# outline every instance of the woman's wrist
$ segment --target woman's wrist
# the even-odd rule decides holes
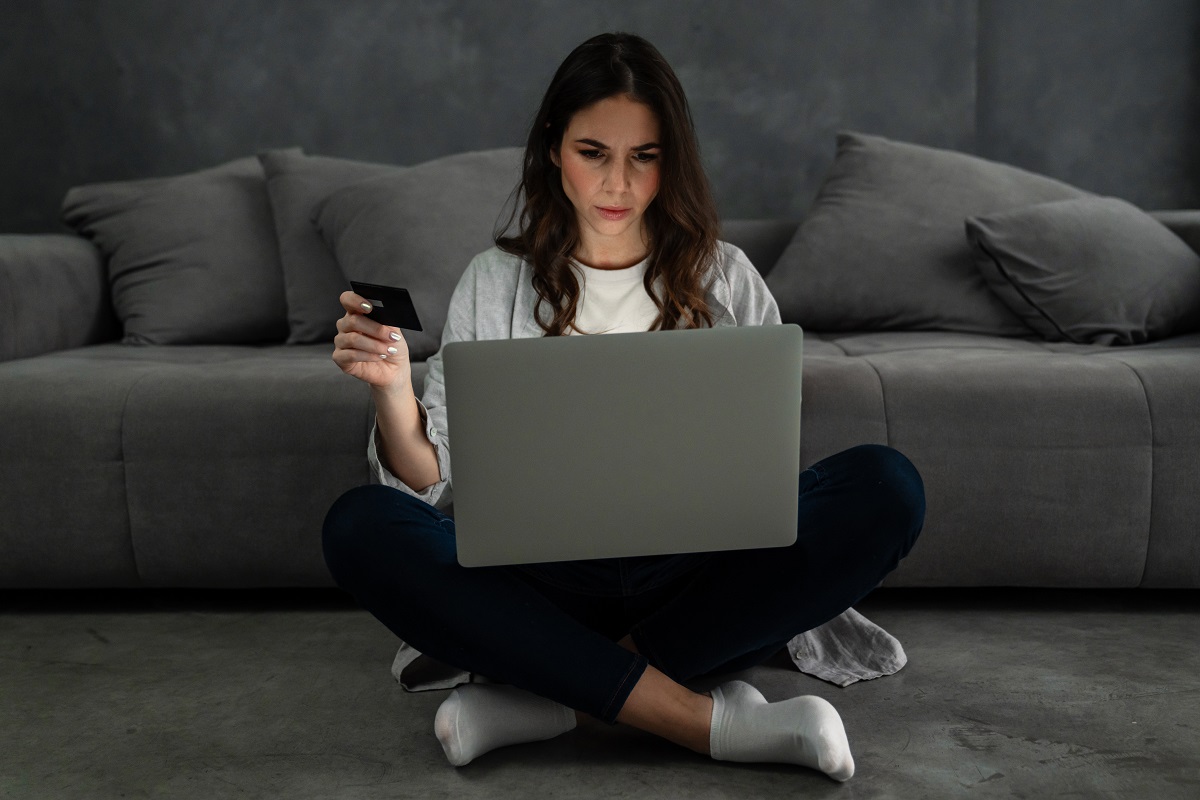
[[[394,380],[390,383],[385,385],[371,384],[370,387],[372,396],[377,404],[381,402],[395,404],[397,400],[403,401],[410,397],[416,397],[412,383],[411,369],[397,374]]]
[[[410,381],[396,381],[400,386],[372,387],[372,394],[376,409],[376,424],[378,432],[378,455],[382,463],[398,478],[417,492],[440,480],[440,470],[435,447],[427,436],[420,406],[416,398]]]

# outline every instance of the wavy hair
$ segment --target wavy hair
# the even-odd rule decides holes
[[[684,91],[672,68],[649,41],[629,33],[608,33],[591,38],[571,52],[555,73],[532,125],[525,150],[522,179],[515,192],[516,202],[504,230],[511,230],[520,207],[519,226],[513,235],[496,234],[496,246],[531,263],[534,286],[538,296],[534,315],[546,336],[562,336],[575,321],[581,288],[569,263],[581,240],[575,209],[563,189],[560,171],[550,154],[559,148],[568,123],[577,112],[609,97],[625,96],[650,108],[659,120],[661,146],[659,191],[644,214],[650,250],[643,286],[660,311],[650,330],[712,326],[714,316],[706,300],[704,278],[716,260],[719,219],[701,161],[692,118]],[[540,312],[543,301],[555,312],[549,323],[543,323]],[[653,289],[661,278],[662,297]]]

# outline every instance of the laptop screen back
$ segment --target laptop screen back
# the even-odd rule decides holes
[[[448,343],[444,355],[458,557],[464,566],[474,566],[781,546],[794,542],[798,499],[802,332],[797,325],[777,325]]]

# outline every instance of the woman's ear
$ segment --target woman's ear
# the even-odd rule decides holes
[[[553,163],[557,168],[561,169],[561,159],[560,154],[558,148],[552,146],[550,149],[550,158]]]

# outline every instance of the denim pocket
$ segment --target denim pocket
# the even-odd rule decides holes
[[[828,482],[828,474],[823,465],[819,462],[802,471],[799,479],[798,492],[801,497],[809,492],[822,487]]]

